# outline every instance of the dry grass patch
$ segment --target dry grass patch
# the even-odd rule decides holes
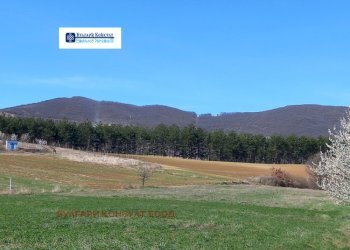
[[[79,162],[94,163],[102,165],[116,166],[123,167],[136,167],[141,164],[141,160],[131,159],[127,159],[118,157],[111,155],[100,153],[96,153],[77,150],[68,149],[60,148],[56,148],[57,155],[66,159],[73,161]]]

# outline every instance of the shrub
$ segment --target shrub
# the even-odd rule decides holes
[[[19,194],[28,195],[33,194],[33,191],[29,188],[24,187],[20,187],[20,189],[15,193]]]
[[[276,179],[278,186],[287,187],[292,187],[294,186],[294,182],[292,177],[279,167],[272,167],[271,170],[271,177],[273,177]]]
[[[61,189],[60,185],[55,185],[52,190],[51,192],[54,193],[58,193],[63,192],[62,187]]]
[[[271,169],[271,175],[269,176],[262,176],[252,177],[248,179],[248,182],[253,184],[257,184],[273,186],[290,187],[295,188],[299,188],[306,189],[304,188],[313,189],[318,189],[316,182],[312,180],[313,176],[306,178],[293,176],[289,174],[285,171],[283,170],[279,167],[274,167],[272,168]]]

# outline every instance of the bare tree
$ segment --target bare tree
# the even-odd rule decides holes
[[[35,142],[37,146],[36,146],[38,150],[42,150],[41,151],[45,150],[47,145],[47,141],[43,139],[41,139],[35,138]]]
[[[49,146],[52,152],[52,154],[56,154],[57,152],[54,146]]]
[[[5,143],[6,138],[6,134],[1,132],[0,130],[0,150],[2,148]]]
[[[0,140],[6,140],[6,134],[1,132],[0,130]]]
[[[156,169],[160,167],[148,164],[143,164],[138,168],[139,176],[139,177],[142,183],[142,187],[143,185],[144,187],[146,180],[148,180]]]
[[[30,136],[29,133],[24,133],[26,134],[22,134],[20,138],[21,143],[22,142],[26,142],[27,144],[30,140]]]
[[[329,136],[330,144],[327,144],[328,150],[324,153],[320,154],[321,159],[318,164],[313,163],[313,170],[317,177],[317,183],[319,187],[328,192],[334,197],[343,201],[350,202],[350,109],[348,109],[345,117],[340,120],[340,130],[332,132],[329,130],[330,138]]]

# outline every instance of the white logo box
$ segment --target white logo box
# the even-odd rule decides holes
[[[59,27],[59,49],[121,49],[121,27]]]

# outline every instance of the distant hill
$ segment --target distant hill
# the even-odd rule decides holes
[[[151,127],[153,127],[161,123],[168,125],[176,124],[180,126],[184,126],[196,122],[196,114],[193,112],[187,112],[178,109],[160,105],[155,105],[139,106],[114,102],[101,101],[101,102],[82,97],[74,97],[70,98],[58,98],[37,103],[13,107],[0,110],[0,112],[5,112],[19,116],[56,119],[66,119],[72,121],[82,122],[88,120],[94,123],[114,123],[126,125],[130,124]]]
[[[226,131],[233,130],[237,132],[244,132],[267,135],[267,136],[275,134],[286,135],[293,134],[311,136],[328,135],[328,129],[339,124],[339,119],[344,116],[346,107],[338,106],[306,105],[294,105],[261,112],[225,113],[217,116],[207,115],[198,115],[193,112],[189,112],[166,106],[156,105],[139,106],[115,102],[97,101],[82,97],[73,97],[71,98],[58,98],[37,103],[2,109],[0,112],[18,116],[57,119],[65,119],[80,122],[88,120],[94,123],[100,122],[110,124],[137,125],[149,127],[153,127],[159,124],[185,126],[190,124],[194,124],[207,130],[213,130],[222,129]]]
[[[328,129],[339,125],[340,118],[344,116],[347,107],[337,106],[307,105],[293,105],[266,111],[258,112],[230,113],[217,116],[198,116],[198,123],[200,126],[209,130],[213,130],[219,128],[226,130],[233,128],[236,132],[245,132],[257,134],[270,135],[276,134],[283,135],[288,135],[292,134],[310,136],[316,137],[322,135],[328,135]]]

